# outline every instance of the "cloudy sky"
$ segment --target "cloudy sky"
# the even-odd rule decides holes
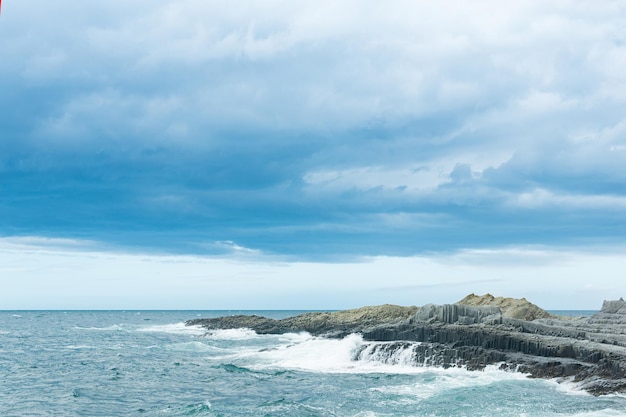
[[[0,22],[0,308],[343,308],[382,303],[415,304],[456,301],[471,292],[527,298],[547,308],[598,308],[603,299],[626,296],[626,6],[620,1],[442,1],[438,2],[185,0],[148,1],[96,0],[90,2],[6,0]]]

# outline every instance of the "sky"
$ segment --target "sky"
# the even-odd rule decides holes
[[[524,298],[550,309],[598,309],[604,299],[626,297],[626,5],[620,1],[444,1],[437,2],[350,0],[320,1],[166,0],[161,2],[108,0],[4,1],[0,21],[0,309],[336,309],[386,303],[414,305],[455,302],[472,292]]]

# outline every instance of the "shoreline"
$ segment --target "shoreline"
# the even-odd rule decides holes
[[[481,370],[490,365],[499,365],[499,369],[524,373],[533,378],[551,379],[575,384],[590,394],[597,395],[626,392],[626,304],[623,300],[605,301],[600,311],[590,316],[568,317],[554,315],[525,300],[471,294],[455,304],[404,307],[387,305],[332,312],[311,312],[281,319],[272,319],[254,315],[240,315],[187,320],[186,325],[198,325],[208,330],[240,328],[248,328],[260,334],[278,334],[306,331],[312,335],[330,338],[341,338],[354,333],[361,334],[364,340],[374,342],[390,342],[381,346],[381,355],[392,355],[394,351],[407,348],[407,343],[421,342],[411,347],[415,366],[464,367],[470,370]]]

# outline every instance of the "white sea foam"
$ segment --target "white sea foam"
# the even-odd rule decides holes
[[[400,349],[392,353],[397,358],[383,358],[380,350],[372,349],[373,355],[362,354],[372,346],[383,342],[367,342],[359,335],[353,334],[341,339],[329,339],[314,337],[306,333],[275,336],[280,345],[270,349],[262,349],[251,347],[221,357],[220,360],[228,360],[235,364],[256,370],[279,369],[287,369],[317,373],[358,374],[369,374],[373,373],[423,375],[410,384],[380,387],[372,390],[385,394],[400,395],[410,402],[412,397],[416,402],[434,396],[443,391],[466,387],[485,386],[502,381],[527,379],[525,375],[518,373],[504,372],[491,365],[480,372],[474,372],[461,368],[444,368],[416,366],[411,362],[410,349]],[[362,360],[355,360],[360,352]]]
[[[165,346],[165,350],[176,351],[204,352],[215,352],[217,353],[227,351],[224,349],[206,344],[199,341],[190,341],[190,342],[170,344]]]
[[[340,340],[317,338],[301,335],[275,349],[262,351],[253,353],[254,366],[262,368],[281,368],[294,369],[318,372],[351,372],[356,365],[352,359],[356,350],[363,344],[363,339],[357,335],[352,335]]]
[[[231,340],[235,341],[240,340],[249,340],[254,339],[260,337],[257,333],[252,330],[244,328],[234,329],[212,330],[208,331],[204,328],[204,335],[206,338],[218,340]]]
[[[112,326],[102,327],[87,327],[75,326],[74,328],[79,330],[100,331],[128,331],[128,329],[121,324],[110,325]]]
[[[591,394],[586,391],[582,389],[580,382],[574,382],[573,377],[568,379],[554,379],[546,380],[546,382],[554,385],[555,389],[567,395],[586,396],[591,396]]]
[[[316,338],[309,333],[305,332],[301,332],[299,333],[288,333],[276,335],[271,335],[275,338],[280,342],[284,343],[295,344],[301,343],[316,339]]]
[[[184,322],[169,324],[148,326],[137,329],[137,331],[142,332],[147,332],[164,333],[175,334],[190,335],[199,336],[204,335],[207,331],[203,328],[199,326],[187,326]]]
[[[548,383],[553,384],[556,390],[566,395],[589,397],[594,396],[584,389],[584,382],[575,382],[574,377],[566,378],[558,378],[545,381]],[[626,394],[622,393],[611,393],[603,395],[604,398],[618,397],[622,399],[626,399]]]
[[[488,386],[502,381],[526,379],[525,375],[517,373],[510,373],[499,370],[494,367],[487,367],[482,371],[471,371],[461,368],[449,368],[445,369],[432,367],[433,368],[424,368],[428,375],[410,384],[386,386],[372,389],[372,390],[386,394],[400,395],[406,397],[418,400],[423,400],[437,395],[446,391],[467,387]]]
[[[295,334],[281,335],[279,340],[282,344],[272,349],[261,349],[242,351],[230,357],[234,359],[244,361],[246,366],[258,369],[275,368],[302,370],[310,372],[329,373],[374,373],[417,374],[427,372],[434,368],[428,368],[415,366],[410,362],[409,353],[402,351],[397,351],[398,359],[383,360],[375,355],[367,356],[362,360],[356,360],[357,353],[371,346],[373,342],[365,342],[360,335],[353,334],[341,339],[330,339],[314,337],[306,333]],[[457,368],[456,371],[468,374],[472,373]],[[503,371],[495,371],[499,374],[506,375]],[[454,372],[454,370],[448,370],[445,372]]]
[[[413,347],[420,344],[419,342],[408,343],[404,348],[397,348],[390,352],[384,349],[386,343],[373,343],[363,344],[363,348],[359,354],[359,358],[361,361],[375,363],[382,363],[391,365],[416,366],[416,356]]]

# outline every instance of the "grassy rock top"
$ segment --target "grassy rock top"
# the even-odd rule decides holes
[[[495,306],[501,309],[502,316],[529,321],[542,318],[555,318],[555,316],[542,309],[536,305],[528,301],[524,298],[519,299],[499,297],[495,297],[490,294],[486,294],[480,296],[472,293],[456,303],[459,304],[474,306]]]
[[[332,312],[322,312],[308,313],[280,320],[282,325],[294,330],[305,330],[314,333],[345,329],[359,329],[402,321],[414,316],[418,309],[417,307],[406,307],[386,304],[386,305],[362,307],[362,308]]]
[[[317,335],[328,333],[346,333],[357,332],[372,327],[383,325],[392,325],[411,318],[418,312],[418,307],[406,307],[386,304],[386,305],[364,307],[356,309],[331,312],[314,312],[302,314],[294,317],[290,317],[279,320],[256,316],[230,316],[208,319],[197,319],[188,321],[187,325],[200,325],[209,329],[236,328],[249,328],[259,333],[278,333],[306,331],[312,334]]]
[[[329,313],[320,313],[323,314],[328,314],[332,319],[342,323],[349,322],[357,322],[361,323],[366,322],[387,322],[398,319],[407,319],[413,316],[418,311],[418,307],[412,306],[412,307],[384,304],[385,305],[373,306],[368,306],[355,309],[340,311]]]

